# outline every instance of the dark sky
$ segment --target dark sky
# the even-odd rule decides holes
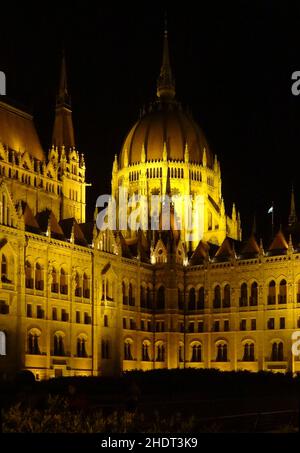
[[[291,185],[293,181],[300,217],[300,182],[298,177],[300,158],[300,98],[291,94],[291,73],[300,69],[300,3],[264,1],[216,2],[211,1],[181,2],[177,5],[144,1],[115,3],[87,1],[77,2],[31,2],[1,4],[0,49],[0,70],[6,71],[8,96],[23,104],[34,114],[40,137],[45,148],[49,147],[62,50],[65,46],[76,136],[79,151],[85,153],[87,166],[87,178],[94,186],[87,189],[90,215],[93,213],[96,196],[110,191],[111,169],[114,154],[119,152],[125,135],[137,118],[140,107],[153,99],[161,59],[164,13],[167,8],[172,65],[176,80],[177,97],[184,106],[190,106],[194,116],[206,133],[209,142],[221,161],[223,191],[226,207],[231,213],[231,204],[234,200],[241,212],[245,234],[251,227],[254,211],[257,216],[258,235],[267,231],[271,220],[266,212],[274,199],[276,225],[287,223]]]

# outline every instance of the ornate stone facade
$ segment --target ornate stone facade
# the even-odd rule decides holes
[[[175,86],[169,63],[167,34],[165,34],[163,65],[158,82],[157,99],[127,135],[119,157],[114,158],[112,177],[112,194],[117,196],[119,187],[127,187],[129,195],[180,194],[203,197],[204,234],[201,242],[188,243],[184,231],[159,231],[154,234],[147,231],[98,231],[95,221],[85,222],[85,163],[75,146],[64,64],[57,104],[52,146],[46,160],[30,115],[4,103],[0,103],[0,252],[1,270],[0,293],[0,373],[9,376],[21,369],[31,370],[38,379],[64,375],[114,375],[122,370],[188,367],[203,368],[292,371],[300,371],[300,362],[291,354],[292,334],[300,325],[300,250],[293,235],[288,243],[280,230],[266,252],[253,235],[242,244],[240,219],[234,205],[231,218],[225,212],[221,189],[220,163],[210,150],[203,133],[175,99]],[[290,229],[297,220],[294,211],[290,217]]]

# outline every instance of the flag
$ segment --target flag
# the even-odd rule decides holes
[[[274,208],[272,207],[274,206],[271,206],[268,211],[268,214],[273,213]]]

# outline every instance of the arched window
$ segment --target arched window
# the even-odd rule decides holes
[[[197,309],[201,310],[205,308],[205,293],[204,288],[203,286],[199,288],[198,292],[198,296]]]
[[[36,333],[32,333],[31,331],[28,335],[28,353],[31,354],[39,355],[40,354],[39,341],[39,335]]]
[[[44,288],[43,273],[41,265],[38,263],[36,263],[35,270],[35,289],[40,290],[42,291]]]
[[[257,306],[258,302],[258,286],[257,282],[253,282],[251,286],[250,304],[252,306]]]
[[[224,288],[224,292],[223,307],[230,307],[231,303],[230,296],[230,285],[228,284],[226,284]]]
[[[142,345],[142,361],[150,361],[149,350],[149,344],[145,342]]]
[[[251,342],[250,344],[249,342],[244,344],[244,348],[243,361],[254,361],[254,343]]]
[[[52,268],[52,272],[51,274],[52,278],[51,291],[54,293],[58,293],[58,278],[57,271],[55,267]]]
[[[80,357],[85,357],[87,356],[86,349],[86,339],[84,338],[78,338],[77,341],[77,356]]]
[[[192,351],[191,362],[201,362],[202,358],[202,348],[200,344],[194,344],[192,347]]]
[[[242,283],[240,290],[240,299],[239,304],[241,307],[249,305],[248,304],[248,288],[246,283]]]
[[[196,297],[195,288],[190,288],[189,293],[189,300],[188,309],[191,310],[195,310],[196,308]]]
[[[89,298],[90,296],[89,281],[88,277],[86,273],[84,273],[83,276],[83,297],[85,298]]]
[[[131,342],[127,340],[124,344],[124,359],[127,360],[133,360],[132,353],[132,346]]]
[[[157,292],[157,309],[164,309],[165,307],[165,288],[162,286],[160,286]]]
[[[279,289],[278,302],[280,304],[286,304],[287,300],[287,283],[285,279],[284,279],[280,281]]]
[[[227,345],[226,343],[219,343],[217,346],[217,354],[216,361],[223,362],[228,360],[227,354],[228,350]]]
[[[146,291],[145,287],[141,285],[140,288],[140,305],[142,308],[146,308],[147,303],[146,296]]]
[[[7,352],[6,351],[6,336],[5,332],[1,331],[0,332],[0,356],[5,356]]]
[[[123,303],[124,305],[128,305],[128,298],[126,292],[126,285],[124,281],[122,283],[122,293]]]
[[[164,362],[165,358],[165,348],[163,344],[158,344],[156,348],[156,361],[159,362]]]
[[[109,359],[110,357],[110,344],[109,340],[102,340],[101,345],[101,353],[102,359]]]
[[[271,360],[274,361],[283,361],[284,357],[283,356],[283,343],[279,341],[280,342],[273,342],[272,347]]]
[[[152,292],[151,288],[147,287],[147,308],[150,309],[152,308]]]
[[[8,272],[7,259],[5,255],[3,254],[2,253],[1,262],[1,276],[2,282],[8,282]]]
[[[269,283],[268,290],[268,300],[267,298],[268,305],[271,305],[276,303],[276,285],[274,280],[273,280]]]
[[[64,348],[64,341],[62,335],[56,334],[54,336],[54,355],[57,356],[63,356],[65,355]]]
[[[135,305],[135,301],[133,287],[132,283],[130,283],[129,286],[129,294],[128,292],[129,298],[129,304],[130,306],[134,306]]]
[[[178,352],[178,359],[179,363],[182,363],[184,360],[183,355],[184,357],[184,354],[183,345],[179,345]]]
[[[77,297],[81,297],[82,295],[81,279],[79,274],[80,273],[76,272],[75,277],[75,296]]]
[[[33,289],[34,279],[33,281],[32,268],[31,263],[27,260],[26,259],[25,266],[25,284],[26,288]]]
[[[67,276],[65,271],[62,267],[60,271],[60,293],[63,294],[67,295],[68,293]]]
[[[178,288],[178,309],[181,310],[184,308],[184,304],[183,291],[182,289]]]
[[[214,289],[214,293],[213,308],[220,308],[221,306],[221,290],[219,285],[217,285]]]

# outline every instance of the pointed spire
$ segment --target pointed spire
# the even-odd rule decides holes
[[[60,82],[58,93],[56,101],[56,108],[53,132],[52,139],[52,143],[56,146],[60,147],[64,145],[69,149],[75,147],[75,143],[73,123],[72,118],[72,112],[70,104],[70,97],[68,93],[67,83],[66,66],[65,56],[63,52],[62,60]]]
[[[167,24],[167,20],[165,19],[164,41],[163,48],[163,54],[162,63],[159,76],[157,82],[157,95],[159,99],[166,100],[172,100],[175,96],[175,83],[172,74],[170,63],[169,51],[168,38]]]
[[[224,199],[222,196],[221,203],[221,215],[224,216],[225,212],[225,208]]]
[[[117,173],[118,171],[118,161],[117,154],[115,154],[115,156],[113,164],[113,173]]]
[[[202,162],[204,167],[208,166],[207,165],[207,160],[206,149],[204,146],[203,151]]]
[[[141,161],[143,164],[146,160],[146,157],[145,146],[143,142],[141,153]]]
[[[69,93],[68,94],[67,79],[66,64],[65,53],[63,49],[62,61],[61,68],[60,80],[59,89],[56,102],[57,106],[60,105],[60,106],[64,104],[70,108],[71,105]]]
[[[124,167],[128,167],[128,151],[126,146],[124,154]]]
[[[165,141],[164,140],[163,149],[163,161],[167,161],[167,146]]]
[[[295,206],[294,191],[293,185],[292,187],[291,196],[290,213],[288,220],[288,225],[291,226],[297,222],[297,218]]]
[[[236,210],[235,203],[233,203],[232,208],[232,220],[235,221],[237,220]]]
[[[218,171],[218,167],[219,169],[218,164],[217,156],[215,153],[214,162],[214,170],[217,174]]]
[[[185,150],[184,157],[185,163],[188,163],[189,161],[189,153],[187,141],[185,145]]]

